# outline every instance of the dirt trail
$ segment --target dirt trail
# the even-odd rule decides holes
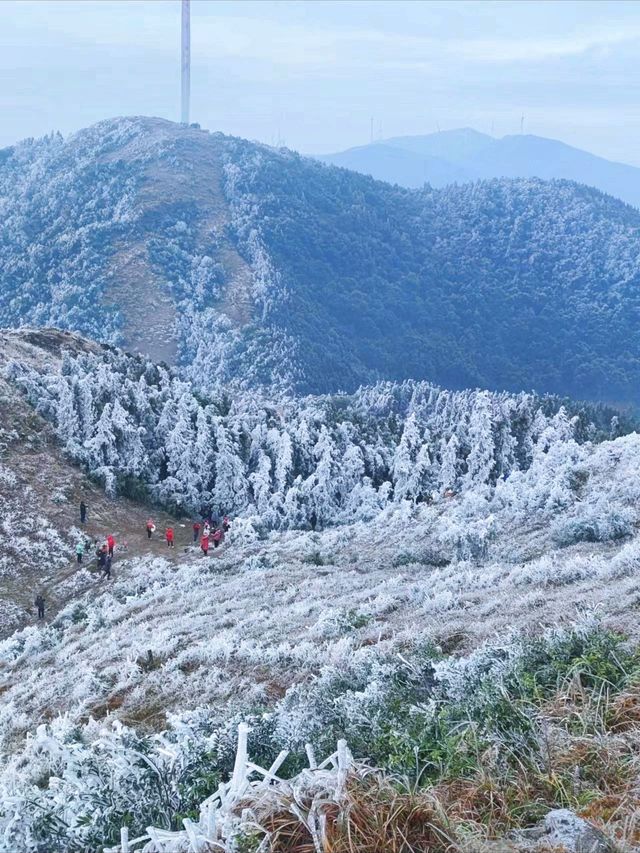
[[[192,545],[192,522],[188,519],[179,520],[165,513],[124,498],[110,499],[98,487],[83,481],[82,473],[78,471],[79,476],[69,500],[56,512],[56,523],[63,529],[79,532],[77,536],[72,536],[68,564],[50,571],[44,570],[27,572],[0,580],[0,598],[10,598],[23,612],[23,616],[13,628],[36,622],[34,600],[37,591],[43,592],[46,604],[46,621],[50,621],[71,600],[96,587],[103,588],[110,581],[98,570],[93,543],[96,538],[101,544],[110,533],[115,537],[116,545],[112,567],[112,576],[116,578],[123,563],[139,556],[153,555],[162,556],[178,564],[185,556],[185,549]],[[73,543],[80,540],[84,533],[86,547],[82,563],[78,564]],[[175,547],[169,549],[163,535],[167,526],[172,526],[175,534]],[[80,524],[79,507],[81,499],[88,505],[87,522],[84,526]],[[146,522],[150,517],[157,527],[150,541],[147,537]]]

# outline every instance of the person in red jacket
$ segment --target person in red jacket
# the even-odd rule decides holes
[[[207,536],[203,536],[201,540],[201,542],[200,546],[202,550],[205,557],[208,555],[209,543],[209,537]]]
[[[108,554],[111,558],[113,556],[115,545],[115,539],[113,535],[109,534],[107,538]]]
[[[155,526],[152,519],[148,519],[147,524],[146,522],[146,527],[148,539],[152,539],[152,534],[155,530]]]
[[[174,532],[172,527],[167,527],[165,535],[168,547],[174,547]]]
[[[196,520],[193,524],[193,542],[196,543],[198,539],[199,534],[201,527],[200,523]]]
[[[214,531],[212,538],[214,545],[214,549],[219,547],[223,535],[222,530],[219,528]]]
[[[225,515],[223,519],[222,526],[223,530],[225,533],[229,531],[230,527],[230,522],[229,517]]]

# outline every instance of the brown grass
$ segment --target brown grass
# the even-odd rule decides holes
[[[396,781],[374,772],[368,772],[364,775],[354,774],[348,780],[344,796],[337,801],[327,799],[317,806],[318,826],[321,818],[324,822],[323,853],[451,853],[460,849],[453,835],[447,819],[437,799],[428,792],[410,792]],[[315,853],[316,849],[310,831],[290,808],[297,805],[304,814],[311,805],[310,801],[297,803],[283,796],[278,808],[259,819],[259,823],[270,835],[269,853]]]
[[[607,725],[611,732],[627,732],[631,730],[640,728],[640,686],[636,685],[613,699],[609,706],[609,712],[607,716]]]

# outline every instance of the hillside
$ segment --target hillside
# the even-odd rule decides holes
[[[593,190],[563,181],[505,180],[412,193],[281,151],[156,119],[115,119],[83,131],[66,141],[56,136],[6,149],[0,159],[0,325],[58,325],[177,365],[202,388],[273,386],[323,394],[381,380],[425,379],[453,388],[529,389],[618,402],[637,402],[639,334],[637,293],[640,213]]]
[[[138,628],[145,634],[150,612],[155,614],[153,639],[153,653],[165,659],[174,634],[193,635],[186,645],[191,661],[198,646],[208,655],[207,635],[220,629],[229,642],[232,627],[245,640],[268,643],[270,612],[257,602],[282,594],[281,613],[272,632],[278,643],[283,628],[300,654],[293,632],[309,630],[314,618],[342,635],[339,613],[379,600],[381,610],[375,618],[379,644],[387,630],[405,643],[421,624],[429,636],[464,633],[468,650],[511,625],[523,628],[539,620],[555,624],[571,600],[586,606],[600,599],[619,627],[637,633],[624,586],[636,552],[639,438],[610,411],[573,405],[573,413],[556,400],[473,392],[449,392],[416,383],[375,386],[350,397],[257,399],[252,392],[231,401],[203,400],[174,375],[148,361],[51,330],[4,333],[0,338],[2,390],[8,413],[2,481],[14,486],[2,509],[24,520],[25,531],[14,532],[3,515],[6,544],[19,556],[24,534],[34,536],[69,571],[68,547],[80,533],[75,523],[80,496],[87,496],[90,529],[130,536],[129,550],[118,554],[118,577],[107,591],[80,585],[87,573],[75,572],[73,595],[85,607],[111,607],[115,596],[118,621],[132,619],[118,630],[102,617],[87,636],[76,618],[69,624],[74,646],[88,642],[76,663],[84,671],[90,654],[100,656],[99,671],[129,652]],[[233,529],[222,549],[206,561],[191,543],[191,527],[177,522],[178,548],[168,555],[159,535],[148,543],[143,526],[150,512],[160,527],[171,519],[154,507],[116,496],[122,489],[193,513],[232,512]],[[59,675],[68,687],[52,686],[62,712],[79,675],[70,663]],[[38,505],[41,519],[67,538],[58,550],[54,533],[34,527],[27,506]],[[57,700],[43,691],[35,669],[33,697],[52,710]],[[28,553],[23,563],[13,563],[13,578],[24,584],[32,565]],[[15,669],[12,681],[21,694],[29,681]],[[187,702],[187,682],[173,693],[178,704]],[[222,678],[193,689],[219,691]],[[138,692],[122,704],[137,714]],[[495,597],[511,603],[507,609],[488,607]],[[89,472],[90,482],[73,466],[72,458]],[[52,594],[66,589],[52,576]],[[400,603],[411,600],[411,622]],[[110,703],[111,692],[90,699]],[[99,481],[105,482],[111,498],[100,493]]]
[[[61,332],[39,331],[0,338],[0,500],[0,637],[35,619],[34,597],[40,592],[44,592],[48,613],[52,615],[82,593],[101,587],[91,548],[93,538],[102,540],[111,531],[121,547],[125,542],[135,551],[145,538],[144,527],[150,509],[122,496],[117,500],[106,495],[103,488],[74,465],[60,445],[53,427],[33,410],[19,390],[3,376],[7,365],[13,358],[39,371],[60,369],[63,349],[78,354],[101,353],[101,346]],[[75,549],[79,541],[87,541],[87,551],[82,566],[76,564]],[[79,505],[82,499],[88,506],[87,525],[80,526]],[[153,513],[158,525],[168,522],[170,517],[156,509]]]
[[[217,823],[223,851],[256,850],[263,833],[276,832],[250,815],[267,789],[282,803],[292,796],[299,850],[313,849],[306,809],[308,742],[324,757],[345,737],[356,761],[348,781],[354,812],[363,778],[380,787],[378,809],[405,786],[393,776],[380,782],[362,762],[410,776],[420,819],[407,825],[442,826],[428,850],[485,853],[484,841],[534,824],[554,807],[580,810],[634,850],[638,729],[638,600],[640,436],[609,410],[522,395],[444,391],[424,383],[382,384],[346,396],[268,399],[250,392],[207,398],[166,367],[53,330],[24,330],[0,335],[4,444],[0,482],[3,545],[18,554],[31,529],[12,530],[9,514],[25,515],[37,503],[45,536],[63,575],[51,578],[52,607],[43,625],[33,619],[0,642],[0,851],[96,850],[119,841],[121,825],[142,836],[150,826],[184,833],[147,846],[149,853],[189,851],[189,831],[215,832],[204,803],[233,775],[238,721],[250,723],[250,758],[267,768],[289,751],[275,787],[246,790],[237,816]],[[221,548],[204,557],[179,519],[175,552],[141,534],[148,512],[161,524],[172,519],[144,501],[151,499],[183,505],[236,500],[231,529]],[[66,547],[74,542],[76,502],[89,493],[91,531],[130,535],[128,551],[117,551],[114,579],[99,584],[78,571],[70,588]],[[98,482],[145,496],[135,501],[101,495]],[[15,571],[15,583],[31,584],[27,559]],[[543,851],[507,841],[509,853]],[[335,778],[320,777],[342,804]],[[292,848],[282,839],[266,849],[280,853]],[[391,841],[357,850],[392,850]]]
[[[449,183],[508,177],[514,178],[564,179],[594,187],[636,207],[640,207],[640,168],[611,161],[553,139],[527,134],[511,135],[497,138],[467,128],[419,136],[396,137],[317,158],[321,161],[355,170],[381,180],[416,189],[428,183],[437,189]]]

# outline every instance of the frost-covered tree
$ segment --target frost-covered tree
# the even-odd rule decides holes
[[[496,465],[496,449],[493,434],[493,421],[490,395],[486,392],[482,392],[475,395],[474,405],[470,413],[467,439],[470,450],[466,460],[466,472],[462,481],[466,487],[471,487],[475,484],[489,484],[492,479],[494,469]]]
[[[259,514],[267,527],[317,527],[371,516],[393,502],[419,503],[451,489],[489,499],[497,482],[517,482],[517,475],[539,464],[548,507],[565,505],[573,485],[548,481],[548,459],[557,456],[567,470],[566,459],[581,442],[609,438],[613,413],[581,407],[573,413],[554,398],[519,395],[444,391],[422,382],[381,383],[348,395],[297,398],[282,394],[270,399],[253,393],[204,397],[166,368],[116,351],[65,355],[60,370],[40,371],[13,361],[6,374],[21,387],[40,413],[51,421],[69,454],[113,490],[145,488],[154,499],[185,512],[206,511]]]
[[[441,462],[438,479],[441,492],[442,491],[450,490],[457,491],[459,487],[461,466],[460,451],[460,441],[455,433],[447,440],[441,438],[440,447]]]
[[[214,426],[214,432],[217,449],[215,465],[215,480],[213,490],[213,501],[215,510],[220,513],[237,512],[242,510],[247,504],[247,485],[246,468],[235,447],[232,436],[220,417],[215,419]]]

